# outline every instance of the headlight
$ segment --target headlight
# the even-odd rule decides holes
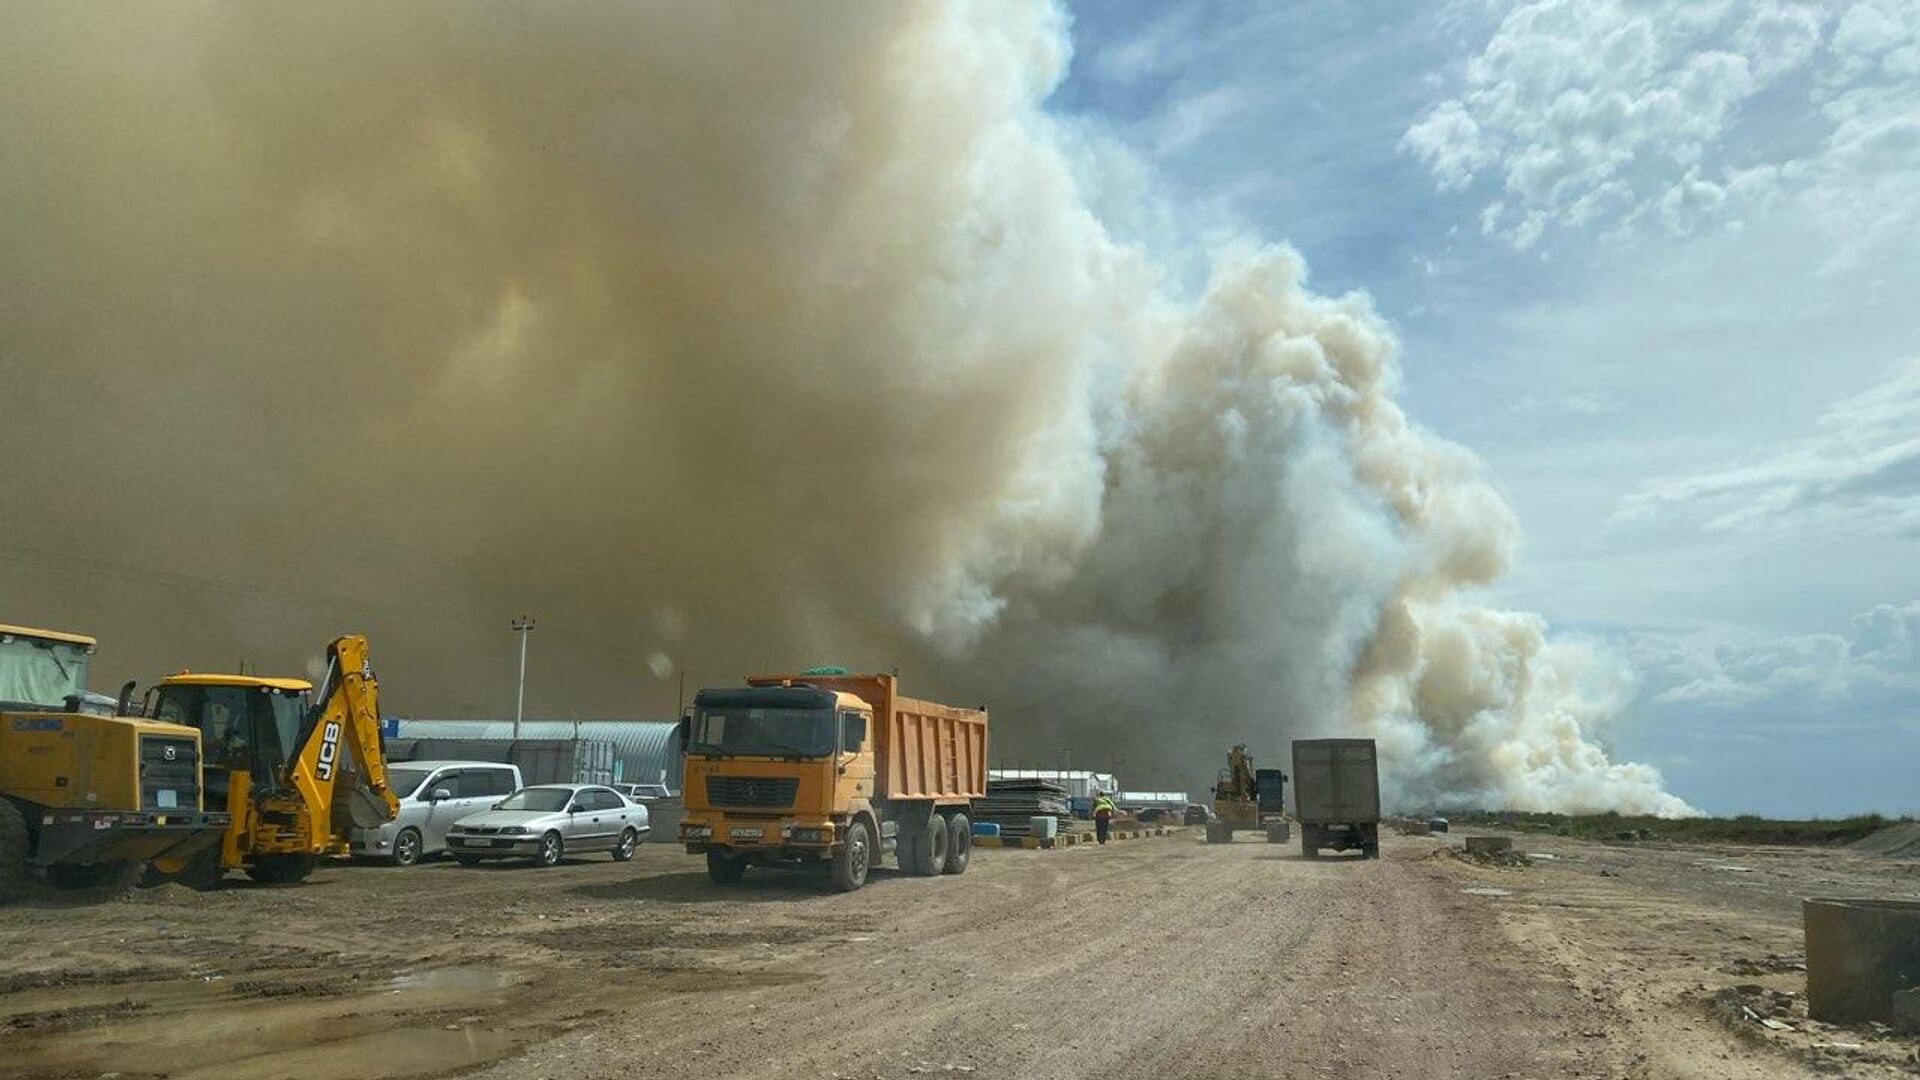
[[[834,835],[834,827],[798,827],[791,830],[791,839],[798,843],[830,843]]]
[[[683,823],[680,829],[681,835],[686,838],[695,839],[705,839],[712,837],[712,826],[699,823]]]
[[[529,828],[522,826],[507,826],[500,829],[498,833],[510,835],[524,835],[530,832]]]

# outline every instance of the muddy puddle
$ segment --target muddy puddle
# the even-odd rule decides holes
[[[493,1060],[548,1034],[565,1005],[510,970],[459,967],[402,972],[385,979],[317,980],[299,973],[241,984],[215,978],[30,989],[0,996],[0,1078],[118,1074],[128,1079],[163,1076],[180,1080],[281,1076],[315,1080],[372,1080],[446,1073]]]

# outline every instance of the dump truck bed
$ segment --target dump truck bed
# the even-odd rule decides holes
[[[1380,813],[1379,791],[1375,743],[1370,739],[1317,739],[1293,741],[1293,782],[1297,816],[1306,823],[1357,823],[1377,821]]]
[[[753,676],[749,685],[770,685],[790,681],[855,695],[868,703],[874,712],[877,797],[891,800],[928,799],[943,803],[967,801],[986,796],[987,712],[901,696],[894,675],[797,675]]]

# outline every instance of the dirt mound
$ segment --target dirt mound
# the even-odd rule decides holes
[[[1871,855],[1920,858],[1920,822],[1903,822],[1877,831],[1848,845],[1848,849]]]

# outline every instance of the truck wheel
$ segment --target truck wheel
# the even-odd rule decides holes
[[[561,860],[563,853],[563,842],[558,832],[548,832],[542,836],[536,858],[539,865],[543,867],[551,867],[557,865]]]
[[[971,825],[966,813],[955,813],[946,820],[946,829],[948,836],[947,852],[943,870],[944,874],[955,875],[964,873],[968,867],[972,845]]]
[[[300,854],[268,854],[257,856],[252,864],[246,867],[247,877],[258,883],[275,885],[300,883],[308,877],[314,868],[314,860],[311,856]]]
[[[424,849],[423,838],[418,829],[409,827],[401,830],[395,837],[392,858],[392,863],[397,866],[408,867],[415,865],[422,860]]]
[[[622,832],[615,846],[610,853],[613,860],[617,862],[626,862],[633,858],[638,845],[638,833],[630,828]]]
[[[1377,844],[1368,844],[1364,849],[1364,857],[1368,859],[1372,859],[1376,860],[1380,857],[1379,852],[1379,848]]]
[[[867,880],[874,847],[870,828],[864,820],[857,819],[849,825],[844,842],[833,854],[830,865],[830,880],[837,891],[850,892],[861,888]]]
[[[0,798],[0,902],[18,895],[26,889],[30,880],[29,835],[25,819],[16,805],[8,799]]]
[[[68,892],[86,892],[105,898],[119,896],[131,890],[138,881],[143,869],[143,863],[122,860],[82,865],[58,864],[46,867],[47,882],[57,889]]]
[[[728,885],[735,884],[741,881],[747,869],[747,861],[743,858],[730,857],[720,851],[708,851],[706,854],[707,868],[710,879],[717,884]]]

